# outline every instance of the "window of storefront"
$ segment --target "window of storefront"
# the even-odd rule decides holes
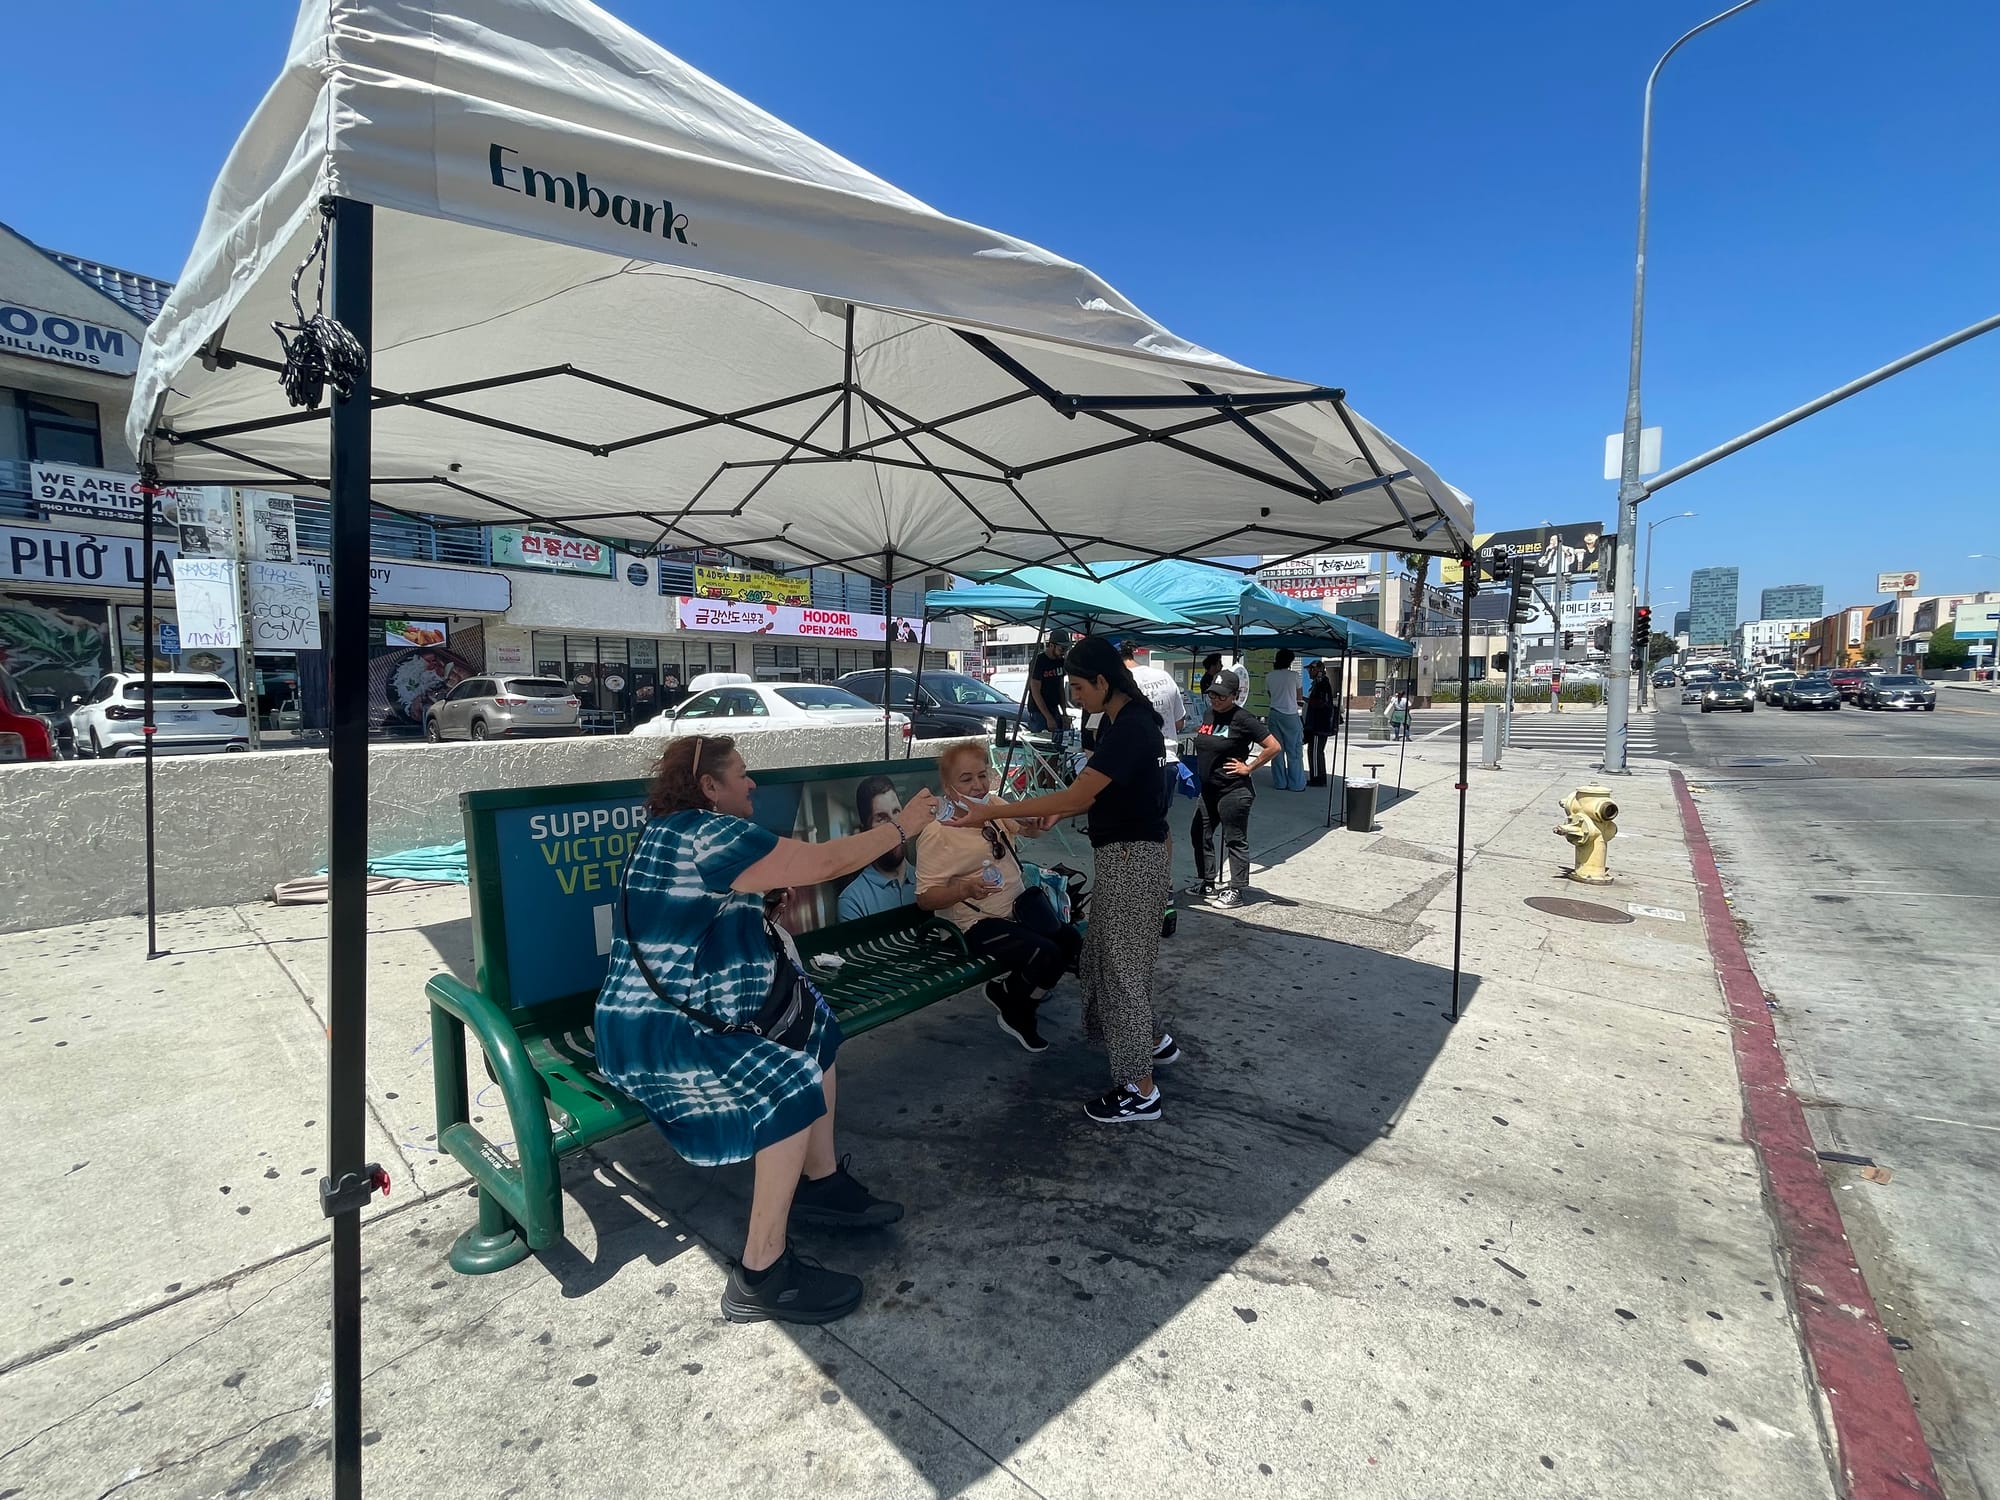
[[[97,468],[102,462],[98,407],[93,403],[0,387],[0,460],[70,464]]]

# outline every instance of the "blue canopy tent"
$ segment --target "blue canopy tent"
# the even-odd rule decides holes
[[[930,619],[955,612],[1014,623],[1037,622],[1043,633],[1052,625],[1072,625],[1085,632],[1191,628],[1194,623],[1166,606],[1144,600],[1116,583],[1061,570],[1033,569],[1025,571],[1049,575],[1035,584],[991,582],[925,593],[923,637],[927,640]],[[1007,760],[1002,769],[1003,782],[1012,765],[1015,741],[1010,737]],[[921,694],[922,662],[920,651],[913,698]],[[1020,707],[1024,718],[1028,693],[1025,682]]]

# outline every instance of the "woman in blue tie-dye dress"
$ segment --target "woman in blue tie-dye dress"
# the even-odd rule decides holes
[[[852,1310],[862,1295],[860,1279],[807,1264],[791,1253],[785,1232],[789,1220],[831,1228],[873,1228],[901,1218],[901,1206],[876,1199],[852,1177],[834,1151],[835,1057],[841,1038],[838,1024],[821,1003],[802,1051],[745,1032],[720,1032],[682,1009],[683,1003],[731,1025],[753,1020],[771,988],[776,962],[764,929],[765,892],[830,880],[863,868],[936,813],[928,791],[913,797],[896,819],[842,839],[816,844],[779,837],[750,820],[753,782],[729,738],[696,736],[672,741],[662,756],[649,793],[649,824],[626,875],[629,933],[617,936],[596,1011],[597,1054],[602,1075],[641,1104],[679,1155],[694,1165],[718,1165],[755,1157],[755,1178],[746,1247],[722,1300],[724,1315],[735,1321],[828,1322]],[[634,958],[635,942],[667,998],[655,993]]]

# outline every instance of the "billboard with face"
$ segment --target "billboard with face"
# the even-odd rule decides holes
[[[1565,570],[1573,581],[1601,580],[1599,587],[1609,588],[1615,539],[1605,536],[1601,520],[1477,534],[1474,542],[1482,563],[1480,581],[1492,581],[1483,563],[1493,546],[1504,546],[1515,566],[1531,566],[1538,577],[1552,577]],[[1462,583],[1462,570],[1457,559],[1441,559],[1440,578],[1445,585],[1454,586]]]

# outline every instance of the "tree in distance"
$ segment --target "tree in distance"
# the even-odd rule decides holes
[[[1863,661],[1870,664],[1878,663],[1887,659],[1894,653],[1887,639],[1875,637],[1864,644],[1862,652]]]
[[[1661,658],[1677,655],[1679,650],[1672,637],[1655,634],[1650,638],[1648,646],[1651,661],[1657,663]]]
[[[1937,628],[1931,635],[1929,652],[1923,664],[1927,670],[1952,670],[1963,666],[1969,655],[1969,645],[1957,639],[1954,626],[1948,623]]]

